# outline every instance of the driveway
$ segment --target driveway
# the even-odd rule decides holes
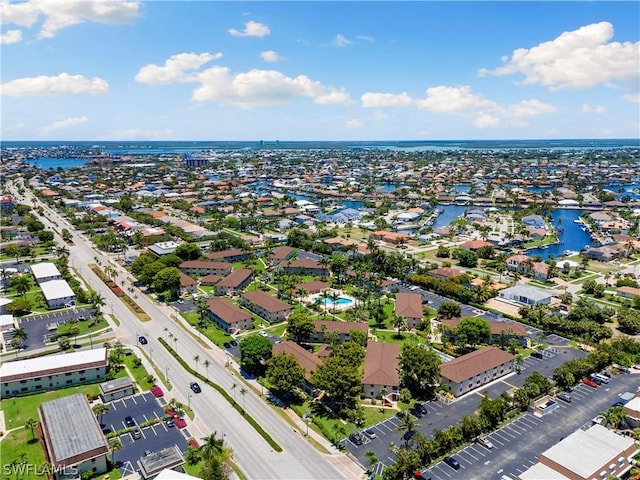
[[[19,327],[25,330],[28,336],[25,343],[26,347],[25,350],[31,350],[41,348],[45,346],[45,340],[51,335],[56,334],[55,324],[60,325],[67,323],[70,319],[83,317],[87,319],[91,316],[91,307],[84,307],[82,308],[69,308],[48,313],[23,317],[19,321]]]
[[[162,418],[165,414],[164,410],[156,399],[151,393],[148,392],[117,400],[109,403],[109,411],[101,417],[99,417],[102,426],[106,433],[120,430],[127,428],[124,421],[127,416],[132,417],[137,426],[154,418]]]

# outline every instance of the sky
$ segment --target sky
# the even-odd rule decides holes
[[[2,140],[425,140],[601,138],[640,138],[640,2],[587,1],[411,2],[298,2],[79,0],[30,0],[17,2],[0,0],[1,71],[0,75],[1,133]]]

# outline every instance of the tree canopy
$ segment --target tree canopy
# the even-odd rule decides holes
[[[253,374],[259,374],[263,372],[265,363],[272,357],[272,345],[268,338],[258,335],[250,335],[240,341],[239,346],[241,357],[241,368],[247,372]]]
[[[408,388],[414,394],[419,394],[426,386],[433,385],[438,381],[440,374],[440,359],[435,351],[425,348],[421,345],[404,344],[399,359],[400,381],[402,387]]]

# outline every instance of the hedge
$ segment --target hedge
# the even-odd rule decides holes
[[[163,338],[158,337],[158,340],[167,350],[180,364],[183,368],[203,382],[217,390],[248,422],[269,444],[276,452],[282,452],[283,450],[281,446],[257,423],[255,419],[246,413],[242,407],[228,394],[226,390],[219,385],[206,378],[201,374],[192,369],[174,350]]]

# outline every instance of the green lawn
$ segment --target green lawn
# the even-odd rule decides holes
[[[205,329],[198,328],[198,321],[199,317],[197,312],[189,312],[180,314],[187,320],[189,324],[193,326],[218,346],[222,347],[224,343],[232,340],[233,338],[217,327],[211,321],[207,320]],[[166,341],[166,335],[164,337]]]
[[[30,428],[25,428],[9,433],[1,443],[2,457],[2,463],[5,468],[15,468],[10,465],[14,462],[23,464],[24,470],[18,470],[20,465],[15,466],[17,472],[21,472],[14,476],[22,480],[31,479],[42,479],[33,468],[41,469],[45,462],[44,454],[38,440],[32,438],[32,434]],[[14,474],[5,476],[8,472],[3,472],[3,478],[13,478]],[[24,468],[27,466],[31,467],[31,469]]]
[[[142,391],[146,391],[150,389],[156,382],[149,382],[147,379],[149,375],[145,368],[142,364],[135,366],[135,361],[138,357],[134,354],[129,355],[123,355],[123,362],[127,367],[133,376],[135,381]]]
[[[7,429],[22,425],[30,418],[38,419],[38,408],[41,403],[66,396],[76,393],[83,393],[90,396],[97,396],[99,392],[98,384],[92,384],[90,385],[82,385],[46,392],[20,397],[16,397],[0,400],[0,408],[4,411]]]
[[[72,326],[76,326],[80,328],[79,336],[87,334],[89,331],[94,332],[105,328],[109,326],[105,319],[101,315],[96,322],[94,319],[89,319],[84,321],[80,321],[75,323],[69,323],[62,325],[58,326],[57,333],[60,335],[67,335]],[[92,323],[91,327],[88,326]]]

